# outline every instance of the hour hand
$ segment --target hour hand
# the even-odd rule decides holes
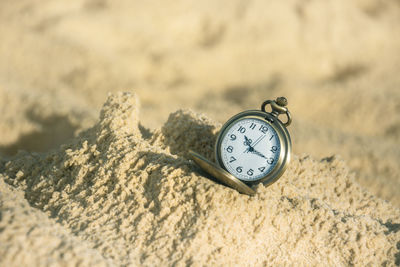
[[[244,144],[250,147],[251,146],[250,143],[251,145],[251,140],[245,135],[244,136],[245,140]]]
[[[252,151],[251,141],[245,134],[244,136],[245,140],[244,145],[247,146],[248,146],[244,152],[245,153],[251,151]]]

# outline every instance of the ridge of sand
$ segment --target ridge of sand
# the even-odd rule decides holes
[[[67,265],[65,259],[70,257],[84,265],[96,263],[123,265],[232,265],[251,266],[295,264],[300,265],[394,265],[400,262],[399,241],[400,211],[388,203],[370,194],[358,185],[342,160],[334,156],[318,162],[307,156],[295,156],[287,171],[279,181],[270,187],[258,186],[256,197],[245,196],[203,177],[196,166],[185,156],[190,148],[211,158],[216,133],[220,126],[205,117],[188,110],[181,110],[172,114],[162,128],[151,133],[139,124],[139,104],[136,96],[129,93],[118,93],[109,96],[101,111],[99,122],[70,142],[53,151],[41,154],[21,152],[9,161],[0,163],[0,176],[7,184],[0,182],[0,245],[0,255],[14,255],[0,258],[0,264],[10,266],[30,265],[32,259],[39,265]],[[42,228],[46,235],[32,235],[26,224],[28,213],[40,219],[29,221],[35,228],[43,220]],[[53,239],[64,245],[54,245],[52,250],[43,253],[43,241]],[[11,208],[10,196],[23,208]],[[22,229],[14,240],[9,238],[16,229]],[[28,242],[30,250],[19,250],[24,242]],[[83,255],[91,255],[87,261],[80,261]],[[81,249],[74,248],[76,243],[81,245]]]

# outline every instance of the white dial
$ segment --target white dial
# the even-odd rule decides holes
[[[273,170],[279,159],[281,148],[279,138],[274,128],[264,120],[255,118],[245,118],[234,122],[226,131],[221,141],[220,152],[223,165],[228,171],[236,177],[244,181],[256,181],[266,176]]]

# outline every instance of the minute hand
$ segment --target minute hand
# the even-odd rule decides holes
[[[257,150],[253,150],[252,152],[251,150],[251,153],[255,154],[266,159],[268,159],[264,156],[266,155],[264,155],[258,151]]]

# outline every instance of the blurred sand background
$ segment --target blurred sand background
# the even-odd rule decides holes
[[[98,120],[98,114],[109,92],[127,91],[136,93],[140,102],[140,124],[150,132],[157,132],[167,120],[170,113],[185,107],[203,114],[218,124],[224,122],[231,116],[246,109],[258,109],[264,100],[284,96],[288,98],[293,123],[290,127],[295,155],[308,155],[317,160],[335,155],[342,158],[357,182],[373,196],[384,200],[396,210],[400,207],[400,2],[396,0],[319,1],[315,0],[276,1],[135,1],[78,0],[74,1],[24,0],[14,1],[2,0],[0,4],[0,155],[3,161],[18,162],[13,157],[19,149],[34,152],[48,152],[70,142],[82,131],[92,127]]]
[[[400,87],[400,5],[398,1],[359,0],[355,1],[228,1],[176,1],[172,3],[92,0],[81,1],[0,1],[0,86],[1,128],[0,151],[6,155],[12,155],[19,149],[34,151],[45,151],[65,142],[80,130],[92,125],[109,91],[132,91],[138,93],[141,103],[141,121],[144,126],[152,128],[160,127],[170,113],[181,108],[189,108],[201,112],[222,123],[231,116],[245,109],[258,109],[263,100],[283,95],[289,99],[289,107],[294,117],[292,132],[295,153],[312,155],[317,158],[330,156],[334,154],[341,155],[357,174],[358,181],[375,194],[400,206]]]

